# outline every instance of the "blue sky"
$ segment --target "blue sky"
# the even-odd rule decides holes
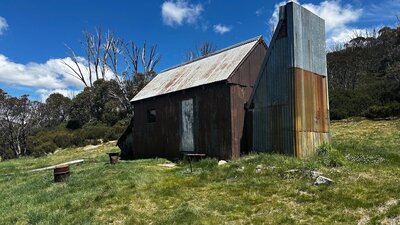
[[[203,41],[210,41],[216,44],[217,48],[222,48],[262,34],[268,40],[272,24],[276,21],[276,10],[278,5],[285,2],[260,0],[248,1],[233,1],[212,0],[204,1],[182,0],[131,1],[77,0],[64,1],[44,0],[1,0],[0,5],[0,87],[12,95],[30,94],[32,99],[42,100],[53,91],[69,95],[83,89],[79,82],[66,73],[64,66],[60,62],[68,56],[65,44],[76,50],[78,54],[83,54],[80,50],[80,42],[82,38],[82,31],[86,29],[92,31],[98,26],[112,31],[125,40],[132,40],[139,44],[145,42],[158,45],[158,51],[162,58],[155,70],[159,71],[180,63],[184,60],[185,52]],[[326,23],[328,45],[345,41],[354,33],[381,27],[385,25],[393,26],[398,22],[395,16],[400,14],[400,0],[344,0],[310,1],[300,0],[299,3],[325,19]]]

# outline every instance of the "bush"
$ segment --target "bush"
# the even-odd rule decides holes
[[[317,150],[317,155],[319,162],[325,166],[330,167],[339,167],[344,165],[345,163],[345,158],[340,152],[335,149],[331,148],[333,147],[327,143],[324,143],[318,147]]]
[[[363,113],[365,117],[372,119],[379,118],[384,118],[394,116],[399,116],[400,114],[400,103],[395,102],[387,105],[379,106],[375,105],[370,107]]]
[[[31,149],[31,154],[35,157],[43,156],[44,155],[48,153],[52,153],[59,147],[56,144],[51,141],[46,141],[48,142],[41,143],[40,145],[33,147],[32,151]]]
[[[344,119],[348,117],[349,117],[349,113],[344,109],[340,109],[341,108],[337,109],[334,109],[330,110],[330,119],[335,120],[339,120]]]
[[[71,133],[68,133],[64,131],[57,131],[59,132],[54,132],[53,137],[51,137],[51,139],[57,146],[61,148],[65,148],[71,146],[72,144],[72,137]]]
[[[67,123],[66,128],[68,129],[75,130],[81,128],[81,124],[79,120],[69,120]]]
[[[111,127],[107,127],[101,124],[99,124],[95,126],[84,126],[80,133],[82,134],[80,135],[85,137],[85,139],[99,139],[105,137],[106,133],[111,129],[112,129]]]
[[[129,123],[128,119],[117,122],[114,126],[110,127],[102,123],[94,121],[86,123],[85,125],[78,129],[73,130],[66,128],[65,124],[60,125],[51,129],[41,131],[32,136],[29,137],[28,142],[28,146],[31,155],[38,156],[51,152],[58,148],[79,147],[87,145],[96,145],[101,143],[100,138],[104,141],[109,141],[118,139],[124,131]],[[4,156],[1,157],[5,158]]]

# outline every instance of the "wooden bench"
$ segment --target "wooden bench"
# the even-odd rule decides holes
[[[202,159],[206,157],[206,154],[196,153],[187,153],[183,155],[188,159],[190,166],[190,170],[191,174],[193,170],[192,167],[192,160],[194,159],[198,159],[196,160]]]

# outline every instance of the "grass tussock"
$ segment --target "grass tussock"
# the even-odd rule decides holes
[[[169,161],[163,159],[141,160],[122,162],[115,165],[107,165],[108,157],[105,153],[118,150],[112,143],[90,148],[77,148],[60,150],[51,155],[39,158],[26,158],[0,162],[0,223],[5,224],[329,224],[334,223],[345,224],[361,222],[367,224],[398,222],[400,213],[400,120],[388,121],[368,121],[364,120],[355,122],[332,122],[333,139],[331,145],[324,145],[319,148],[317,157],[302,160],[282,155],[260,154],[251,154],[218,167],[218,160],[208,159],[194,163],[194,172],[190,175],[187,162],[180,162],[174,167],[159,166]],[[85,159],[84,164],[71,166],[72,173],[68,182],[64,184],[53,184],[52,170],[32,173],[26,171],[33,169],[81,158]],[[318,171],[335,181],[332,185],[313,186],[314,179],[305,172],[312,170]]]

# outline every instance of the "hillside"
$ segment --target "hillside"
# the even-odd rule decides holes
[[[24,158],[0,162],[0,224],[7,224],[225,224],[273,223],[278,224],[298,223],[303,224],[347,224],[351,223],[370,224],[380,223],[393,224],[400,223],[400,119],[388,121],[339,121],[332,124],[333,141],[331,146],[325,146],[320,149],[320,156],[312,159],[302,160],[287,156],[263,154],[246,156],[238,160],[219,166],[217,160],[209,159],[194,163],[194,173],[190,175],[188,163],[180,163],[173,167],[162,166],[169,161],[162,159],[140,160],[120,162],[116,165],[107,165],[108,157],[105,153],[118,150],[113,142],[98,146],[59,150],[49,156],[38,158]],[[29,170],[81,158],[85,159],[84,164],[71,166],[71,177],[66,184],[53,184],[52,171],[28,172]],[[332,185],[313,186],[314,179],[309,176],[309,170],[318,171],[335,181]]]

